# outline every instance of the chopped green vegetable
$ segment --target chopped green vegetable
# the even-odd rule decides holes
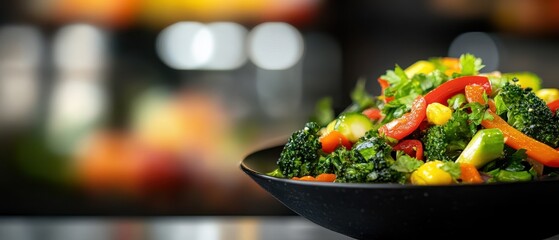
[[[504,144],[504,137],[502,132],[498,129],[481,129],[476,133],[466,147],[462,152],[456,161],[456,162],[461,163],[468,163],[473,164],[476,168],[480,168],[489,162],[498,158],[502,156],[503,152]]]
[[[449,107],[456,110],[457,109],[458,109],[465,105],[467,102],[465,95],[461,93],[459,93],[449,99],[448,100],[447,102]]]
[[[492,174],[494,179],[491,181],[500,182],[510,182],[527,181],[531,181],[533,178],[533,176],[530,172],[526,171],[520,171],[516,172],[504,170],[501,170],[497,171]]]

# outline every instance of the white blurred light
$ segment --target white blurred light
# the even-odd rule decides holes
[[[205,65],[210,59],[214,51],[214,37],[212,33],[204,24],[196,22],[178,22],[164,29],[157,38],[156,49],[159,56],[166,64],[172,68],[181,70],[190,69],[198,69]]]
[[[98,117],[103,111],[103,103],[102,105],[103,94],[98,85],[89,81],[69,80],[65,81],[61,81],[54,90],[53,97],[54,115],[62,120],[70,122],[83,122]]]
[[[182,70],[202,69],[219,70],[229,70],[237,68],[246,62],[247,56],[246,57],[245,43],[247,31],[244,27],[238,24],[230,22],[219,22],[207,24],[208,25],[197,22],[180,22],[172,25],[163,30],[158,36],[156,45],[159,56],[166,64],[172,68]]]
[[[249,55],[254,64],[261,68],[271,70],[278,70],[290,68],[301,59],[304,49],[304,45],[302,37],[298,30],[286,23],[276,22],[271,22],[258,25],[250,32],[248,46]]]
[[[15,126],[21,127],[31,121],[36,108],[39,92],[39,72],[43,50],[43,40],[40,33],[36,28],[28,26],[20,26],[13,25],[0,28],[0,123],[5,124],[10,127]]]
[[[246,28],[236,23],[228,22],[217,22],[206,25],[214,37],[214,51],[210,60],[206,63],[205,69],[218,70],[229,70],[238,68],[245,63],[247,59],[245,43],[247,32]]]
[[[48,132],[49,142],[54,151],[64,153],[68,153],[73,150],[86,135],[103,119],[105,112],[106,92],[99,82],[78,78],[71,78],[69,79],[59,79],[53,90],[51,101],[49,104]]]
[[[98,71],[103,69],[106,65],[107,44],[105,34],[98,28],[91,25],[83,24],[73,24],[61,28],[56,34],[53,41],[53,54],[55,66],[58,69],[63,71],[86,70]]]
[[[27,123],[32,119],[39,95],[39,86],[35,75],[28,73],[0,72],[0,118],[1,122],[13,126]]]
[[[48,104],[47,127],[47,140],[53,150],[62,154],[69,154],[73,152],[81,141],[87,137],[92,131],[96,130],[104,117],[107,98],[103,84],[103,73],[108,64],[108,38],[107,33],[94,26],[86,24],[73,24],[61,28],[54,37],[52,49],[56,76]]]
[[[207,27],[203,27],[194,36],[193,42],[191,47],[193,55],[193,59],[197,62],[202,66],[207,63],[213,53],[214,49],[214,38],[212,34]]]
[[[36,28],[28,26],[22,26],[12,25],[0,28],[0,70],[5,71],[6,69],[11,70],[20,70],[24,71],[35,70],[40,63],[43,51],[43,40],[40,33]]]
[[[449,48],[448,56],[453,57],[458,57],[462,54],[466,53],[470,53],[474,55],[479,58],[483,59],[483,64],[485,67],[481,70],[484,72],[489,72],[493,71],[498,70],[499,66],[499,50],[496,41],[489,34],[481,32],[468,32],[460,35],[454,39]]]

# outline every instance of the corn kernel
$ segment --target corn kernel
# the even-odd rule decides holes
[[[536,92],[536,96],[540,97],[542,99],[547,103],[549,103],[555,100],[559,99],[559,89],[553,88],[544,88],[537,91]]]
[[[451,184],[454,182],[451,175],[445,171],[440,168],[444,163],[438,160],[436,160],[427,162],[421,166],[413,172],[410,179],[412,184],[417,185],[442,185]]]
[[[442,104],[438,103],[435,102],[428,105],[426,110],[426,114],[428,122],[432,124],[438,125],[442,125],[446,123],[451,118],[452,114],[452,109]]]

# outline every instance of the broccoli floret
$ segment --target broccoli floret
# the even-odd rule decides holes
[[[321,157],[318,164],[318,172],[324,172],[335,173],[337,176],[336,182],[374,183],[380,183],[401,182],[405,177],[402,173],[391,168],[395,161],[391,155],[393,149],[384,139],[379,137],[377,131],[369,131],[366,135],[358,140],[350,150],[343,148],[339,148],[329,155]]]
[[[319,152],[321,148],[321,144],[319,141],[319,133],[320,127],[318,123],[314,122],[307,122],[304,128],[295,132],[291,135],[283,149],[277,162],[280,171],[283,176],[288,178],[305,176],[308,175],[315,175],[316,168],[319,157]]]
[[[365,162],[360,159],[356,159],[360,156],[356,156],[354,151],[343,148],[338,148],[333,152],[327,155],[320,156],[320,158],[318,161],[317,169],[316,171],[320,173],[335,173],[337,176],[337,181],[345,182],[341,177],[341,176],[345,170],[347,165],[357,162]]]
[[[495,102],[497,109],[497,113],[507,120],[509,124],[523,133],[554,148],[559,147],[559,122],[553,117],[553,113],[547,106],[544,100],[536,96],[534,92],[529,88],[524,89],[515,83],[506,83],[495,97]]]
[[[424,153],[427,161],[436,160],[451,161],[455,161],[467,145],[477,130],[478,125],[475,124],[470,121],[468,114],[464,109],[457,109],[452,115],[451,119],[446,123],[442,125],[435,125],[430,127],[422,139],[425,148]]]

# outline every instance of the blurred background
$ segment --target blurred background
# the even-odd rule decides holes
[[[437,0],[403,1],[249,0],[13,0],[0,3],[0,214],[20,216],[277,216],[294,215],[249,179],[239,168],[240,161],[251,152],[281,143],[294,131],[301,128],[311,115],[317,100],[330,96],[334,107],[342,108],[351,102],[349,95],[359,77],[368,79],[368,92],[380,93],[375,79],[397,64],[405,68],[417,60],[440,56],[457,57],[466,51],[484,59],[485,71],[531,71],[539,75],[547,87],[559,87],[556,71],[559,61],[559,0]]]

